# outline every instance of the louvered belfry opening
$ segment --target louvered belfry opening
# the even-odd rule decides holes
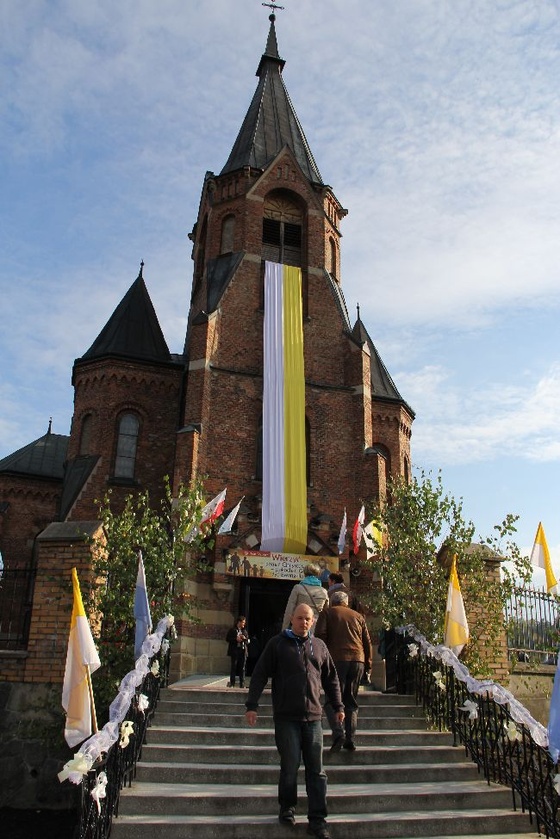
[[[287,265],[302,266],[303,218],[303,212],[301,207],[288,193],[278,191],[270,194],[265,200],[263,218],[262,259]]]

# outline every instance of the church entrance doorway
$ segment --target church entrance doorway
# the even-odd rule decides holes
[[[296,581],[292,580],[278,580],[242,579],[239,594],[239,614],[244,614],[247,619],[247,624],[251,641],[249,648],[249,657],[247,665],[247,672],[250,676],[255,663],[267,642],[271,637],[281,631],[284,612],[289,595]]]

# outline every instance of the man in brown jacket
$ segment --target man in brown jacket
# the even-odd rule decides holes
[[[348,595],[342,591],[336,591],[331,598],[330,608],[322,611],[319,615],[316,626],[315,635],[326,643],[336,668],[340,683],[345,713],[344,729],[327,700],[325,710],[332,732],[332,740],[331,751],[338,751],[342,748],[353,751],[356,749],[354,738],[357,727],[358,707],[357,698],[359,688],[364,672],[369,673],[372,665],[372,645],[368,629],[363,615],[348,607]]]

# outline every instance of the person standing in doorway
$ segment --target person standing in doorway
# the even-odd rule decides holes
[[[294,827],[297,802],[297,775],[303,757],[308,804],[308,833],[320,839],[331,839],[327,824],[327,777],[322,764],[323,742],[321,693],[323,689],[339,726],[345,720],[339,681],[333,661],[325,644],[310,634],[315,618],[313,609],[307,604],[299,604],[291,616],[291,626],[269,640],[254,669],[246,702],[246,720],[250,726],[256,725],[259,699],[269,679],[272,679],[272,698],[276,745],[280,756],[280,774],[278,787],[279,823]]]
[[[356,748],[354,740],[357,728],[358,710],[357,698],[360,684],[365,673],[369,674],[372,664],[372,647],[370,635],[363,615],[348,607],[348,594],[340,590],[334,592],[331,598],[330,608],[319,614],[315,632],[316,636],[325,642],[334,661],[339,678],[345,712],[344,729],[338,718],[335,709],[331,708],[328,698],[324,708],[332,731],[332,740],[331,751],[340,751],[341,747],[354,752]]]
[[[226,641],[228,644],[228,655],[231,659],[230,678],[227,687],[235,687],[236,676],[239,680],[239,687],[244,688],[245,672],[249,645],[250,641],[248,632],[246,628],[246,618],[243,616],[239,616],[234,626],[227,632]]]
[[[328,604],[328,595],[319,578],[320,570],[318,566],[311,564],[307,564],[304,569],[304,578],[292,588],[286,607],[283,620],[282,626],[283,630],[289,627],[291,617],[296,607],[301,603],[305,603],[311,607],[316,618],[319,614]]]

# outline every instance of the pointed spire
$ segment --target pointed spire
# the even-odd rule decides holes
[[[291,149],[304,175],[313,184],[323,184],[322,178],[306,138],[283,81],[282,72],[285,62],[279,55],[275,26],[275,15],[271,13],[269,31],[265,51],[261,57],[257,71],[259,81],[254,95],[228,159],[220,174],[222,175],[248,167],[264,171],[285,146]]]
[[[360,319],[360,307],[359,303],[356,304],[357,312],[357,320],[359,323]]]
[[[145,261],[141,260],[139,273],[138,278],[143,278],[143,272],[144,262]]]
[[[50,417],[49,420],[47,432],[47,434],[51,434],[52,432],[52,417]]]

